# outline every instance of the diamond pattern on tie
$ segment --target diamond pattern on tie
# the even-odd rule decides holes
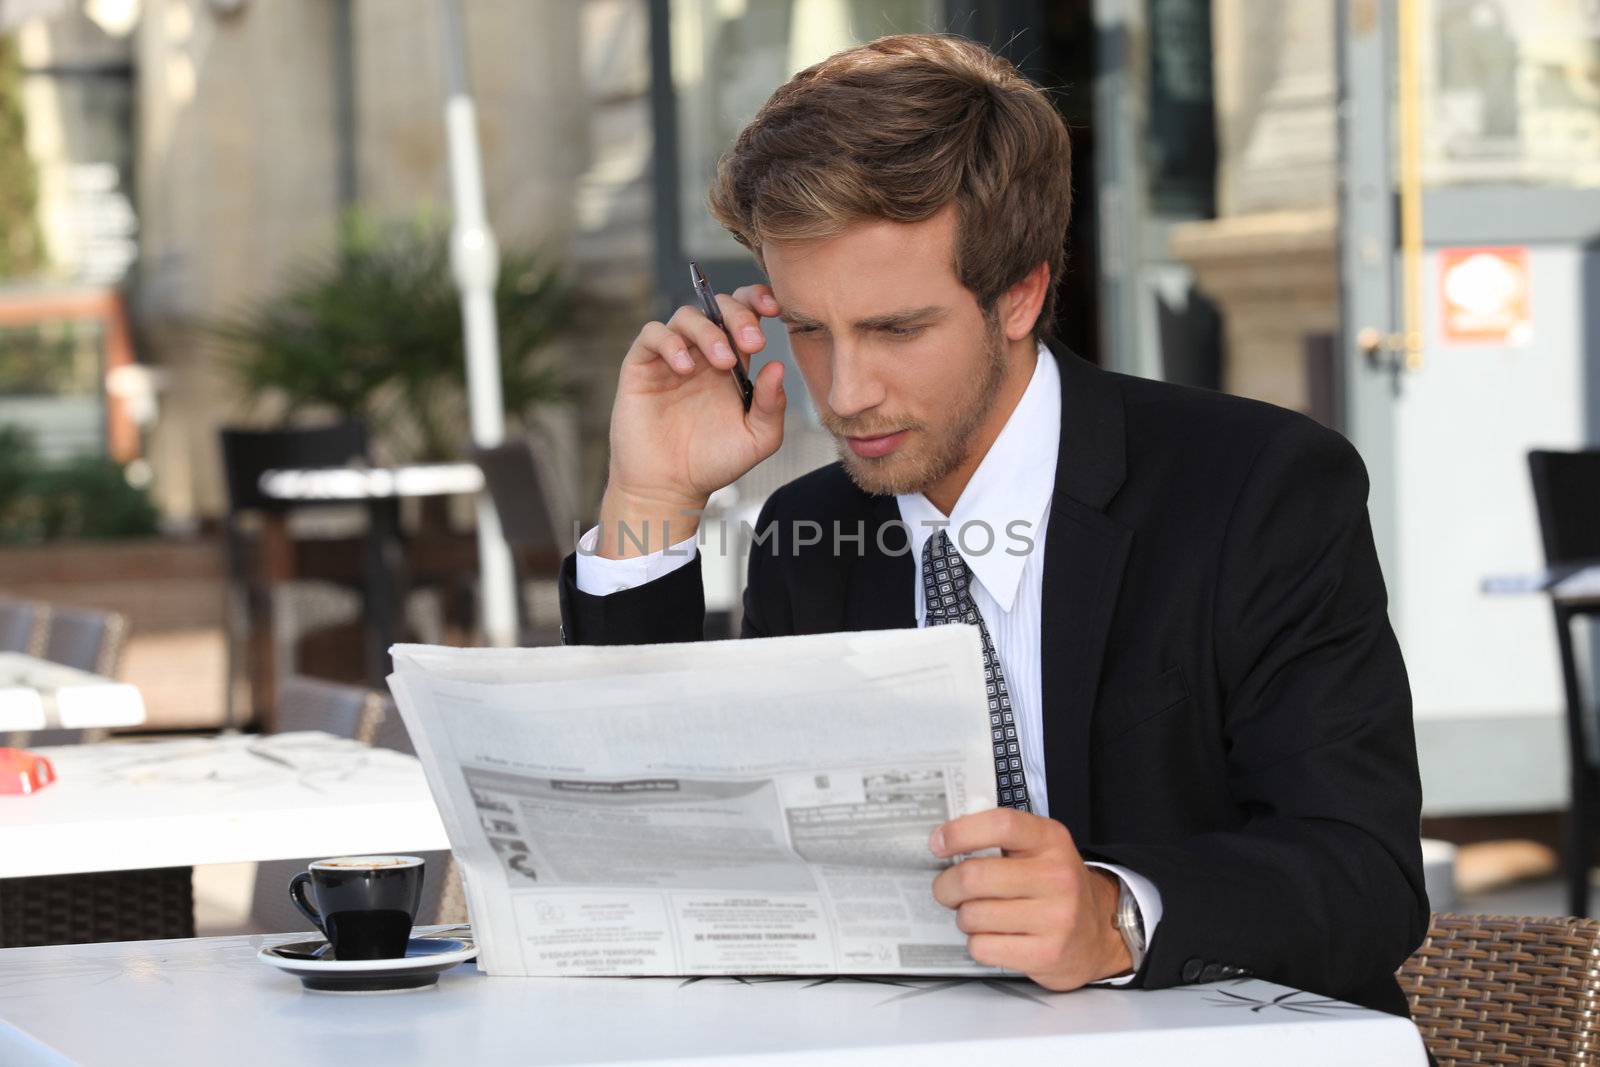
[[[944,531],[939,529],[924,546],[921,565],[928,626],[959,622],[978,625],[980,631],[988,704],[993,758],[1000,805],[1026,811],[1031,811],[1022,765],[1019,742],[1008,687],[989,632],[970,594],[970,571]]]

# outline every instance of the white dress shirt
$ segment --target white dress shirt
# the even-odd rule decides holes
[[[908,526],[915,569],[915,616],[919,627],[927,624],[920,565],[924,545],[938,528],[944,529],[972,573],[971,595],[995,646],[1011,697],[1031,810],[1047,817],[1049,792],[1044,758],[1041,655],[1043,574],[1045,534],[1054,485],[1062,418],[1060,372],[1054,356],[1042,343],[1029,385],[947,517],[920,493],[898,495],[900,518]],[[600,596],[635,587],[668,574],[695,557],[697,540],[692,536],[662,551],[616,561],[593,554],[598,528],[592,528],[580,542],[575,578],[580,592]],[[1160,892],[1148,879],[1115,864],[1089,863],[1114,872],[1128,887],[1138,904],[1148,945],[1162,916]],[[1132,976],[1107,983],[1121,984]]]

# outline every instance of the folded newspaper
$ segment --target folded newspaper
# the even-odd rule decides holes
[[[932,899],[931,884],[942,865],[926,844],[931,831],[946,819],[996,806],[989,719],[978,631],[970,625],[937,628],[650,646],[475,649],[396,645],[390,685],[426,772],[463,876],[482,967],[490,975],[996,974],[972,961],[951,912]]]

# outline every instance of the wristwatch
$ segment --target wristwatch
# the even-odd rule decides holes
[[[1118,877],[1119,895],[1113,923],[1125,942],[1131,959],[1131,970],[1136,973],[1141,967],[1146,954],[1146,936],[1142,916],[1137,901],[1126,882]]]

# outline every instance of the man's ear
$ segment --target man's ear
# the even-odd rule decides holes
[[[1046,262],[1041,261],[1020,280],[1002,294],[998,301],[999,320],[1005,337],[1013,341],[1025,339],[1032,335],[1051,282],[1050,268]]]

